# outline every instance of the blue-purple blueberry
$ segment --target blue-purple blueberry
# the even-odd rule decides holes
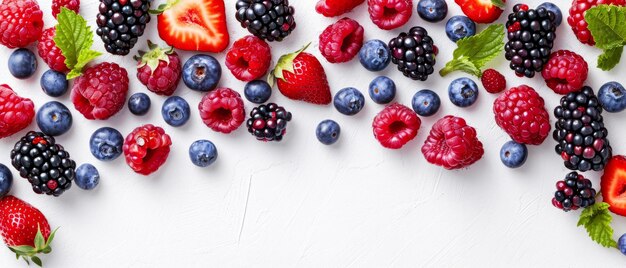
[[[93,156],[97,159],[103,161],[111,161],[117,158],[122,154],[122,150],[124,138],[120,132],[113,128],[109,127],[102,127],[94,132],[91,137],[89,142],[90,146],[90,150]]]
[[[451,41],[456,42],[461,39],[467,37],[472,36],[476,34],[476,24],[472,20],[465,16],[453,16],[447,21],[445,29],[446,34]]]
[[[520,167],[525,163],[527,159],[528,151],[526,145],[518,143],[514,141],[507,141],[502,147],[500,151],[500,156],[502,163],[506,166],[510,168],[516,168]]]
[[[340,126],[338,123],[332,120],[324,120],[318,124],[316,130],[316,134],[317,138],[322,144],[329,145],[336,143],[340,136],[341,131]]]
[[[391,78],[384,76],[379,76],[374,79],[369,85],[368,93],[370,97],[375,103],[380,104],[386,104],[391,102],[395,98],[396,92],[396,88],[395,84]]]
[[[182,73],[183,82],[184,82],[186,86],[193,90],[207,92],[216,88],[218,83],[220,80],[222,72],[219,62],[212,56],[203,54],[199,54],[193,56],[187,60],[183,66]]]
[[[178,96],[172,96],[167,99],[164,103],[161,111],[163,118],[167,124],[176,127],[182,126],[189,120],[190,116],[190,107],[186,100]]]
[[[12,187],[13,181],[13,177],[10,169],[5,166],[6,165],[0,164],[0,199],[8,194]]]
[[[21,48],[14,51],[10,56],[8,62],[8,67],[11,74],[15,77],[19,79],[25,79],[33,75],[37,68],[37,59],[34,53],[29,50],[24,48]]]
[[[351,116],[356,114],[361,111],[365,104],[365,99],[362,93],[358,90],[352,87],[348,87],[340,90],[334,97],[333,103],[336,109],[342,114]]]
[[[368,70],[373,72],[380,71],[384,70],[389,64],[391,60],[390,50],[386,43],[380,40],[374,39],[366,42],[362,47],[359,52],[359,59],[362,66]]]
[[[459,107],[468,107],[475,103],[478,97],[479,93],[478,87],[476,83],[472,80],[466,77],[462,77],[454,80],[450,83],[448,90],[449,98],[453,104]]]
[[[626,109],[626,89],[619,83],[614,81],[606,83],[599,89],[598,94],[598,99],[603,108],[608,112],[613,113],[620,112]]]
[[[40,80],[40,85],[45,94],[52,97],[59,97],[65,94],[68,90],[68,81],[65,74],[51,69],[44,72]]]
[[[247,100],[253,103],[258,104],[262,104],[268,101],[271,96],[272,92],[272,88],[270,86],[266,81],[262,80],[255,80],[247,83],[244,88],[244,95]]]
[[[194,165],[201,167],[207,167],[215,162],[218,156],[218,152],[216,147],[211,141],[205,140],[198,140],[191,144],[189,151],[189,155],[191,160]]]
[[[128,107],[131,113],[139,116],[147,114],[151,106],[151,101],[148,95],[144,93],[136,93],[132,95],[131,96],[128,101]]]
[[[75,180],[76,185],[80,188],[84,190],[91,190],[97,187],[99,183],[100,177],[98,170],[94,166],[90,164],[82,164],[76,169]]]
[[[47,135],[52,136],[58,136],[63,134],[67,132],[72,126],[73,119],[70,110],[63,104],[57,101],[53,101],[46,103],[40,107],[36,115],[36,120],[37,124],[41,131]]]
[[[445,0],[420,0],[417,5],[417,12],[420,17],[425,20],[429,22],[438,22],[442,20],[446,17],[448,12],[448,8],[447,4]]]
[[[428,89],[424,89],[415,93],[412,99],[412,108],[418,115],[423,116],[431,116],[435,114],[439,110],[441,103],[439,96],[433,91]]]

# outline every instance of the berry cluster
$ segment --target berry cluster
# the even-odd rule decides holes
[[[150,16],[149,12],[151,0],[100,0],[99,13],[96,20],[98,27],[95,33],[100,36],[105,46],[105,48],[109,53],[117,55],[127,55],[137,42],[138,38],[143,35],[146,25],[150,20]]]
[[[399,71],[403,73],[405,76],[415,80],[426,81],[429,75],[434,72],[434,66],[436,62],[435,57],[437,53],[432,39],[424,28],[418,26],[410,29],[408,33],[403,32],[397,37],[390,40],[388,45],[392,56],[392,63],[396,64]]]
[[[255,136],[259,141],[281,141],[286,133],[287,124],[292,118],[292,114],[284,109],[284,108],[274,103],[270,103],[266,105],[261,105],[251,110],[250,115],[251,118],[246,121],[248,132]]]
[[[281,41],[285,38],[296,28],[296,24],[294,18],[295,9],[289,5],[289,0],[238,0],[236,4],[237,11],[235,17],[240,22],[242,27],[246,28],[252,34],[262,39],[269,41]]]
[[[556,207],[565,211],[576,210],[579,208],[585,208],[594,204],[595,202],[596,191],[592,186],[591,181],[580,174],[576,172],[569,172],[564,179],[557,182],[556,185],[557,190],[552,199],[552,204]]]

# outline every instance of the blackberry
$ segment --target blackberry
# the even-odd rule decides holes
[[[281,141],[286,132],[287,122],[292,120],[292,114],[284,109],[284,108],[274,103],[270,103],[266,105],[261,105],[253,109],[250,113],[251,118],[247,120],[246,124],[248,129],[248,132],[254,135],[258,140],[265,141]]]
[[[238,0],[236,3],[236,18],[241,24],[242,28],[247,28],[250,33],[262,39],[269,41],[281,41],[285,38],[295,29],[296,25],[293,15],[296,9],[289,5],[289,0]]]
[[[542,7],[536,9],[528,9],[528,5],[518,4],[513,7],[513,13],[509,14],[506,24],[508,41],[505,46],[505,58],[510,61],[510,68],[515,71],[516,75],[520,77],[525,76],[531,79],[538,72],[542,71],[545,64],[548,62],[556,35],[555,32],[556,28],[555,17],[554,13]]]
[[[139,36],[143,35],[146,25],[150,20],[149,10],[151,0],[100,0],[99,9],[99,13],[96,18],[97,25],[96,34],[101,37],[107,51],[112,54],[119,55],[127,55],[135,44],[136,44]]]
[[[433,39],[428,34],[424,28],[418,26],[410,29],[408,33],[403,32],[397,37],[390,40],[388,45],[390,49],[392,56],[391,60],[404,75],[414,80],[426,81],[429,75],[433,73],[434,71],[436,49],[433,43]]]
[[[607,138],[608,132],[603,123],[602,108],[598,100],[593,91],[590,87],[585,86],[580,91],[570,93],[561,98],[560,105],[555,108],[554,114],[557,119],[553,133],[553,138],[558,143],[555,148],[556,152],[563,158],[565,167],[571,170],[587,171],[592,170],[598,171],[602,170],[612,156],[612,149]]]
[[[10,154],[13,166],[19,171],[21,177],[28,179],[32,186],[33,191],[38,194],[44,193],[48,195],[59,196],[71,187],[75,174],[76,163],[70,157],[69,153],[65,151],[61,145],[55,143],[55,139],[40,132],[31,131],[19,140]]]
[[[593,188],[590,180],[581,175],[576,172],[570,172],[564,179],[557,182],[556,185],[557,190],[552,199],[552,204],[556,207],[565,211],[576,210],[579,208],[585,208],[594,204],[595,202],[596,190]]]

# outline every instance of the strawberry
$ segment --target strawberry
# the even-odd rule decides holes
[[[309,45],[307,45],[298,51],[281,56],[275,68],[270,74],[270,85],[273,85],[274,80],[277,80],[278,87],[281,93],[288,98],[295,100],[299,100],[315,104],[326,105],[331,102],[331,94],[330,89],[325,72],[322,65],[316,57],[311,54],[304,52]]]
[[[150,12],[158,14],[158,28],[159,36],[169,45],[182,50],[199,51],[203,51],[215,53],[220,52],[226,49],[229,43],[229,35],[226,22],[225,7],[223,0],[169,0],[166,4],[160,5],[157,10]]]
[[[609,210],[621,216],[626,216],[626,156],[614,156],[607,164],[601,179],[601,188],[603,200],[610,205]]]
[[[477,23],[491,23],[498,19],[502,13],[505,5],[506,0],[454,0],[461,8],[464,14],[470,18],[473,21]]]
[[[0,199],[0,234],[11,251],[15,253],[17,258],[22,257],[28,264],[30,260],[41,267],[41,260],[36,255],[40,253],[48,254],[51,250],[50,244],[54,237],[56,230],[51,232],[50,227],[46,218],[39,210],[27,203],[13,196],[9,195]]]

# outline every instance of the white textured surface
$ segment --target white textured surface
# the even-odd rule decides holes
[[[368,99],[364,111],[353,117],[342,116],[331,106],[321,107],[288,100],[275,91],[271,100],[284,106],[295,114],[283,143],[261,143],[252,138],[243,127],[231,135],[217,134],[203,125],[195,107],[203,95],[186,88],[182,82],[176,94],[184,97],[194,107],[190,122],[182,128],[170,128],[160,117],[160,107],[164,99],[149,92],[153,105],[149,115],[137,118],[125,109],[109,121],[88,121],[73,109],[74,126],[70,132],[58,138],[78,163],[91,162],[101,171],[101,185],[94,192],[74,188],[59,198],[35,195],[25,180],[17,177],[12,193],[40,208],[53,226],[62,226],[53,245],[54,252],[42,259],[48,267],[432,267],[586,267],[599,264],[603,267],[624,267],[626,260],[616,249],[604,249],[589,239],[583,229],[576,227],[578,212],[563,213],[550,205],[555,182],[568,172],[552,149],[555,144],[549,137],[541,147],[529,146],[530,156],[525,166],[516,170],[507,169],[499,161],[500,146],[510,138],[495,125],[491,108],[495,96],[482,91],[477,103],[471,108],[459,109],[447,100],[447,86],[450,81],[465,74],[456,72],[444,79],[435,74],[426,83],[415,82],[405,78],[391,66],[380,74],[367,72],[356,60],[340,65],[329,64],[319,55],[317,39],[324,27],[337,19],[325,18],[314,12],[314,0],[293,1],[298,28],[284,43],[272,43],[273,59],[310,41],[315,45],[308,50],[319,56],[326,70],[333,92],[348,86],[358,87],[366,96],[368,83],[378,75],[388,75],[396,81],[398,89],[397,101],[409,106],[412,95],[419,89],[428,88],[440,93],[443,103],[441,111],[431,118],[422,118],[423,125],[416,139],[398,151],[383,149],[371,134],[371,120],[382,107]],[[145,122],[163,126],[174,142],[169,159],[157,174],[145,177],[133,173],[121,157],[112,163],[99,162],[89,154],[88,138],[96,128],[113,125],[125,135]],[[447,171],[427,163],[419,150],[433,122],[446,114],[461,115],[476,129],[485,146],[484,158],[468,170]],[[366,30],[366,39],[387,40],[414,25],[426,26],[440,49],[437,70],[450,58],[455,45],[445,37],[444,23],[426,23],[415,14],[407,25],[397,30],[385,32],[371,24],[365,3],[346,16],[359,20]],[[593,67],[600,50],[579,44],[565,22],[559,27],[556,48],[575,50],[587,57],[592,68],[587,84],[597,89],[605,81],[618,78],[626,69],[623,64],[611,72],[603,72]],[[7,74],[6,60],[11,51],[3,47],[0,51],[2,82],[11,85],[19,94],[33,99],[38,107],[50,99],[40,90],[38,78],[48,67],[41,61],[34,77],[21,82]],[[193,167],[187,155],[188,146],[196,139],[211,139],[218,147],[219,159],[212,167],[204,169]],[[509,86],[528,83],[544,96],[550,112],[560,98],[546,87],[541,78],[517,79],[502,56],[490,64],[507,74]],[[340,143],[330,147],[317,143],[314,132],[317,123],[328,117],[338,121],[343,128]],[[616,138],[626,136],[621,114],[607,114],[605,118],[615,153],[626,153],[626,143]],[[130,71],[132,92],[147,91],[136,79],[133,58],[105,55],[98,60],[119,62]],[[235,0],[226,0],[231,42],[247,34],[234,19]],[[94,27],[98,1],[82,0],[81,13]],[[224,71],[220,85],[243,93],[243,85],[223,66]],[[9,150],[20,135],[0,140],[0,162],[9,165]],[[7,249],[0,251],[0,267],[23,267]],[[47,26],[53,26],[49,0],[40,0]],[[616,238],[626,231],[626,219],[615,217]],[[158,42],[154,17],[146,36]],[[461,14],[460,8],[449,0],[449,16]],[[570,1],[557,1],[566,15]],[[587,173],[597,187],[600,173]],[[72,108],[68,94],[60,99]],[[102,49],[101,40],[95,39],[94,48]],[[143,48],[147,37],[143,37],[136,47]],[[223,63],[224,52],[215,56]],[[181,53],[184,61],[192,54]],[[254,106],[246,101],[248,111]]]

